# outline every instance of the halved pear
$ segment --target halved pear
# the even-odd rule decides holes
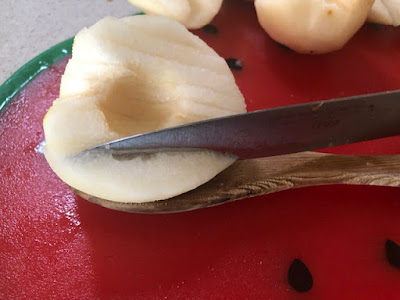
[[[176,20],[190,29],[197,29],[202,27],[207,24],[216,16],[220,9],[223,0],[127,0],[139,8],[147,14],[163,16]]]
[[[400,26],[400,0],[375,0],[375,1],[368,16],[368,21],[371,22],[386,25]]]
[[[168,18],[146,15],[119,19],[107,17],[88,29],[83,29],[75,38],[72,56],[63,75],[60,90],[60,96],[49,110],[44,120],[45,143],[44,153],[51,167],[62,180],[74,188],[96,197],[119,202],[142,202],[166,199],[193,189],[206,182],[235,161],[232,156],[204,150],[194,152],[178,151],[152,154],[120,159],[109,154],[90,153],[78,154],[84,149],[119,138],[196,121],[239,113],[246,112],[244,100],[224,59],[182,25]]]
[[[375,0],[268,0],[255,0],[255,6],[259,22],[266,32],[275,40],[300,53],[314,54],[325,53],[341,49],[365,22],[369,11],[374,1]]]

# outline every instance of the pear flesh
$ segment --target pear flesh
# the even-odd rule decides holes
[[[108,153],[79,153],[84,149],[119,138],[192,122],[246,112],[244,100],[224,59],[181,24],[163,17],[143,15],[119,19],[107,17],[89,28],[79,32],[74,41],[73,54],[62,78],[59,97],[47,113],[43,123],[46,141],[44,152],[49,165],[62,180],[72,187],[95,197],[118,202],[145,202],[166,199],[193,189],[208,181],[235,161],[232,156],[207,150],[164,152],[126,157],[116,157]]]
[[[365,22],[374,0],[264,0],[255,0],[255,4],[257,15],[259,22],[266,32],[276,41],[300,53],[311,54],[318,54],[331,52],[341,49],[360,28]]]
[[[190,29],[197,29],[202,27],[207,24],[216,16],[220,9],[223,1],[221,0],[127,0],[147,14],[163,16],[176,20],[185,26]]]
[[[400,26],[400,0],[375,0],[375,1],[368,16],[368,21],[371,22],[386,25]]]

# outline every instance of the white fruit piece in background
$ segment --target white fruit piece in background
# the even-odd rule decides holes
[[[223,0],[127,0],[147,14],[163,16],[176,20],[190,29],[198,29],[209,23],[218,13],[221,7]]]
[[[315,54],[325,53],[341,49],[348,41],[359,29],[364,23],[374,0],[332,0],[328,1],[324,0],[256,0],[255,5],[258,19],[261,25],[268,34],[276,41],[300,53]]]
[[[186,192],[206,182],[235,161],[231,156],[204,150],[193,152],[184,151],[159,153],[121,159],[108,154],[75,154],[89,147],[118,138],[201,120],[246,112],[244,100],[224,59],[197,37],[188,31],[183,25],[164,17],[143,15],[119,19],[107,17],[88,29],[83,29],[75,38],[72,57],[67,66],[61,82],[60,95],[48,112],[44,120],[44,128],[46,140],[45,155],[51,167],[60,178],[74,188],[91,195],[108,200],[123,202],[141,202],[165,199]]]
[[[375,0],[375,1],[368,16],[368,21],[371,22],[386,25],[400,26],[400,0]]]

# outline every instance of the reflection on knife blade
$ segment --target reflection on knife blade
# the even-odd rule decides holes
[[[117,155],[132,155],[144,152],[148,153],[164,151],[180,151],[184,148],[193,150],[206,149],[232,154],[241,159],[264,157],[319,149],[391,136],[400,135],[400,91],[394,91],[301,104],[262,110],[226,117],[203,121],[133,136],[103,144],[84,151],[110,151]]]

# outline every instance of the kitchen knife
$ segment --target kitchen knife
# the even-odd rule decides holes
[[[193,123],[143,134],[136,135],[107,143],[85,150],[86,151],[110,151],[114,154],[124,154],[149,153],[163,151],[182,151],[184,147],[188,151],[195,151],[199,149],[208,149],[225,153],[230,153],[241,159],[245,159],[270,156],[314,150],[386,137],[400,135],[400,90],[394,91],[300,104],[256,111]]]

